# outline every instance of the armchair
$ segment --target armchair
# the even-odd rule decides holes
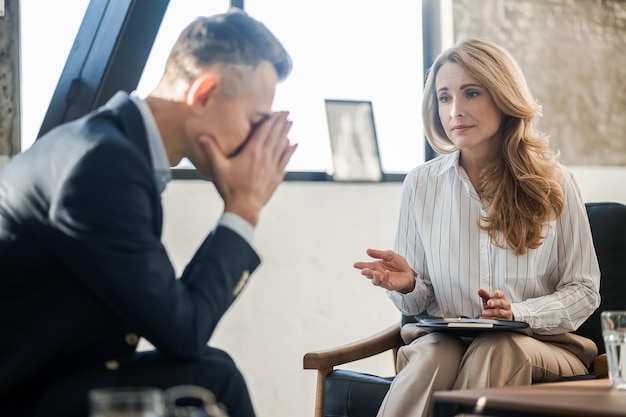
[[[340,347],[306,353],[304,357],[304,369],[317,370],[317,381],[315,407],[315,417],[375,417],[379,407],[390,386],[393,376],[383,377],[334,368],[338,366],[391,350],[395,361],[398,348],[404,343],[400,337],[400,327],[412,319],[403,315],[400,325],[395,325],[373,336]],[[593,314],[576,332],[595,341],[599,353],[588,371],[604,379],[608,376],[606,356],[600,325],[600,312],[607,310],[626,310],[626,275],[626,244],[626,204],[605,202],[603,203],[587,203],[586,208],[601,272],[601,280],[600,291],[602,300],[600,306]]]

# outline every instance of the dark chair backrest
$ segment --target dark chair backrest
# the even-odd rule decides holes
[[[605,349],[602,337],[600,315],[602,311],[613,310],[626,310],[626,205],[606,202],[604,203],[587,203],[586,207],[601,273],[600,287],[601,303],[599,307],[576,332],[594,341],[598,348],[599,353],[604,353]]]
[[[600,354],[605,352],[601,329],[600,315],[602,311],[611,310],[626,310],[626,205],[618,203],[605,202],[587,203],[586,208],[590,224],[595,249],[601,272],[601,281],[600,286],[601,302],[600,306],[575,333],[593,340],[596,344]],[[402,325],[415,321],[414,317],[402,316]]]

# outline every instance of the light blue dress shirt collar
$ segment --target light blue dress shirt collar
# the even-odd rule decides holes
[[[162,193],[172,178],[169,163],[159,130],[149,107],[145,102],[134,94],[128,95],[136,105],[142,117],[146,131],[148,141],[148,145],[153,165],[155,179],[157,188]]]

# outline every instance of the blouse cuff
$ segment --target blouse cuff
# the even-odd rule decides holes
[[[414,288],[412,291],[405,294],[398,291],[388,291],[389,296],[394,300],[401,301],[408,299],[414,299],[416,294],[419,290],[420,281],[419,277],[419,273],[414,271],[414,275],[415,283]]]

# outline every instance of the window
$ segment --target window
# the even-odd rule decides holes
[[[324,104],[326,99],[371,101],[383,170],[389,173],[406,172],[424,160],[424,145],[420,109],[423,80],[422,57],[421,3],[414,0],[398,0],[391,8],[386,2],[364,2],[356,0],[320,0],[305,2],[285,0],[246,0],[244,6],[250,15],[264,22],[284,43],[294,61],[294,69],[288,79],[278,85],[274,105],[275,110],[289,110],[294,124],[289,137],[300,144],[287,169],[291,171],[330,171],[332,167],[329,133]],[[35,139],[90,0],[59,0],[52,2],[22,2],[22,149],[29,147]],[[231,3],[227,0],[171,0],[137,88],[139,95],[147,95],[158,81],[170,49],[181,29],[197,16],[225,12]],[[59,21],[64,27],[59,31]]]
[[[90,0],[57,0],[55,1],[20,1],[21,75],[21,137],[22,151],[31,146],[37,136],[58,81]]]
[[[21,128],[22,132],[22,151],[30,147],[36,138],[77,33],[90,0],[56,0],[52,2],[40,1],[28,1],[20,3],[21,28],[22,118]],[[169,4],[153,46],[137,89],[141,93],[147,94],[157,83],[164,67],[166,57],[180,31],[195,17],[225,12],[230,4],[229,0],[170,0]]]

